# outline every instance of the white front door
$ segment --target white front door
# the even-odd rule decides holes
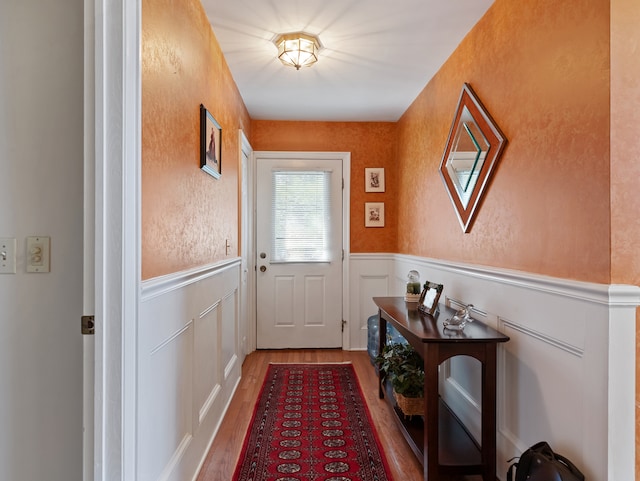
[[[318,154],[312,158],[256,158],[257,179],[256,212],[257,292],[257,345],[258,349],[281,348],[327,348],[342,347],[342,160]]]

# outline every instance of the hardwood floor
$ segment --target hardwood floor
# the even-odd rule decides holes
[[[405,481],[422,481],[422,467],[398,430],[389,407],[385,401],[378,399],[377,378],[373,367],[366,352],[362,351],[322,350],[263,350],[252,353],[245,360],[242,371],[242,378],[232,401],[199,474],[197,481],[230,481],[232,476],[263,380],[269,363],[339,362],[350,361],[355,368],[363,393],[388,461],[393,479]]]

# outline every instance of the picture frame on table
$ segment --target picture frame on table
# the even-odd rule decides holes
[[[200,168],[218,180],[221,176],[221,145],[222,128],[211,113],[210,113],[202,103],[200,106],[200,138],[201,142],[200,149]]]
[[[427,281],[424,285],[422,292],[418,301],[418,310],[424,313],[432,316],[438,308],[439,299],[443,290],[443,284],[439,284]]]

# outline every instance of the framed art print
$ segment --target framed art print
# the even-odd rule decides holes
[[[210,112],[201,103],[200,108],[200,138],[201,142],[200,149],[200,168],[211,175],[216,178],[220,178],[221,174],[221,127]]]
[[[385,183],[384,168],[365,168],[365,192],[385,192]]]
[[[366,202],[365,205],[365,227],[384,227],[384,203],[380,202]]]

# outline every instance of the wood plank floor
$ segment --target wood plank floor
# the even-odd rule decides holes
[[[355,368],[363,393],[385,453],[393,478],[398,481],[422,481],[422,466],[417,460],[397,428],[390,408],[385,401],[378,399],[377,378],[367,353],[363,351],[315,350],[260,350],[249,355],[244,362],[241,381],[199,474],[197,481],[231,481],[246,432],[269,362],[292,363],[351,362]],[[471,481],[474,477],[462,478]]]

